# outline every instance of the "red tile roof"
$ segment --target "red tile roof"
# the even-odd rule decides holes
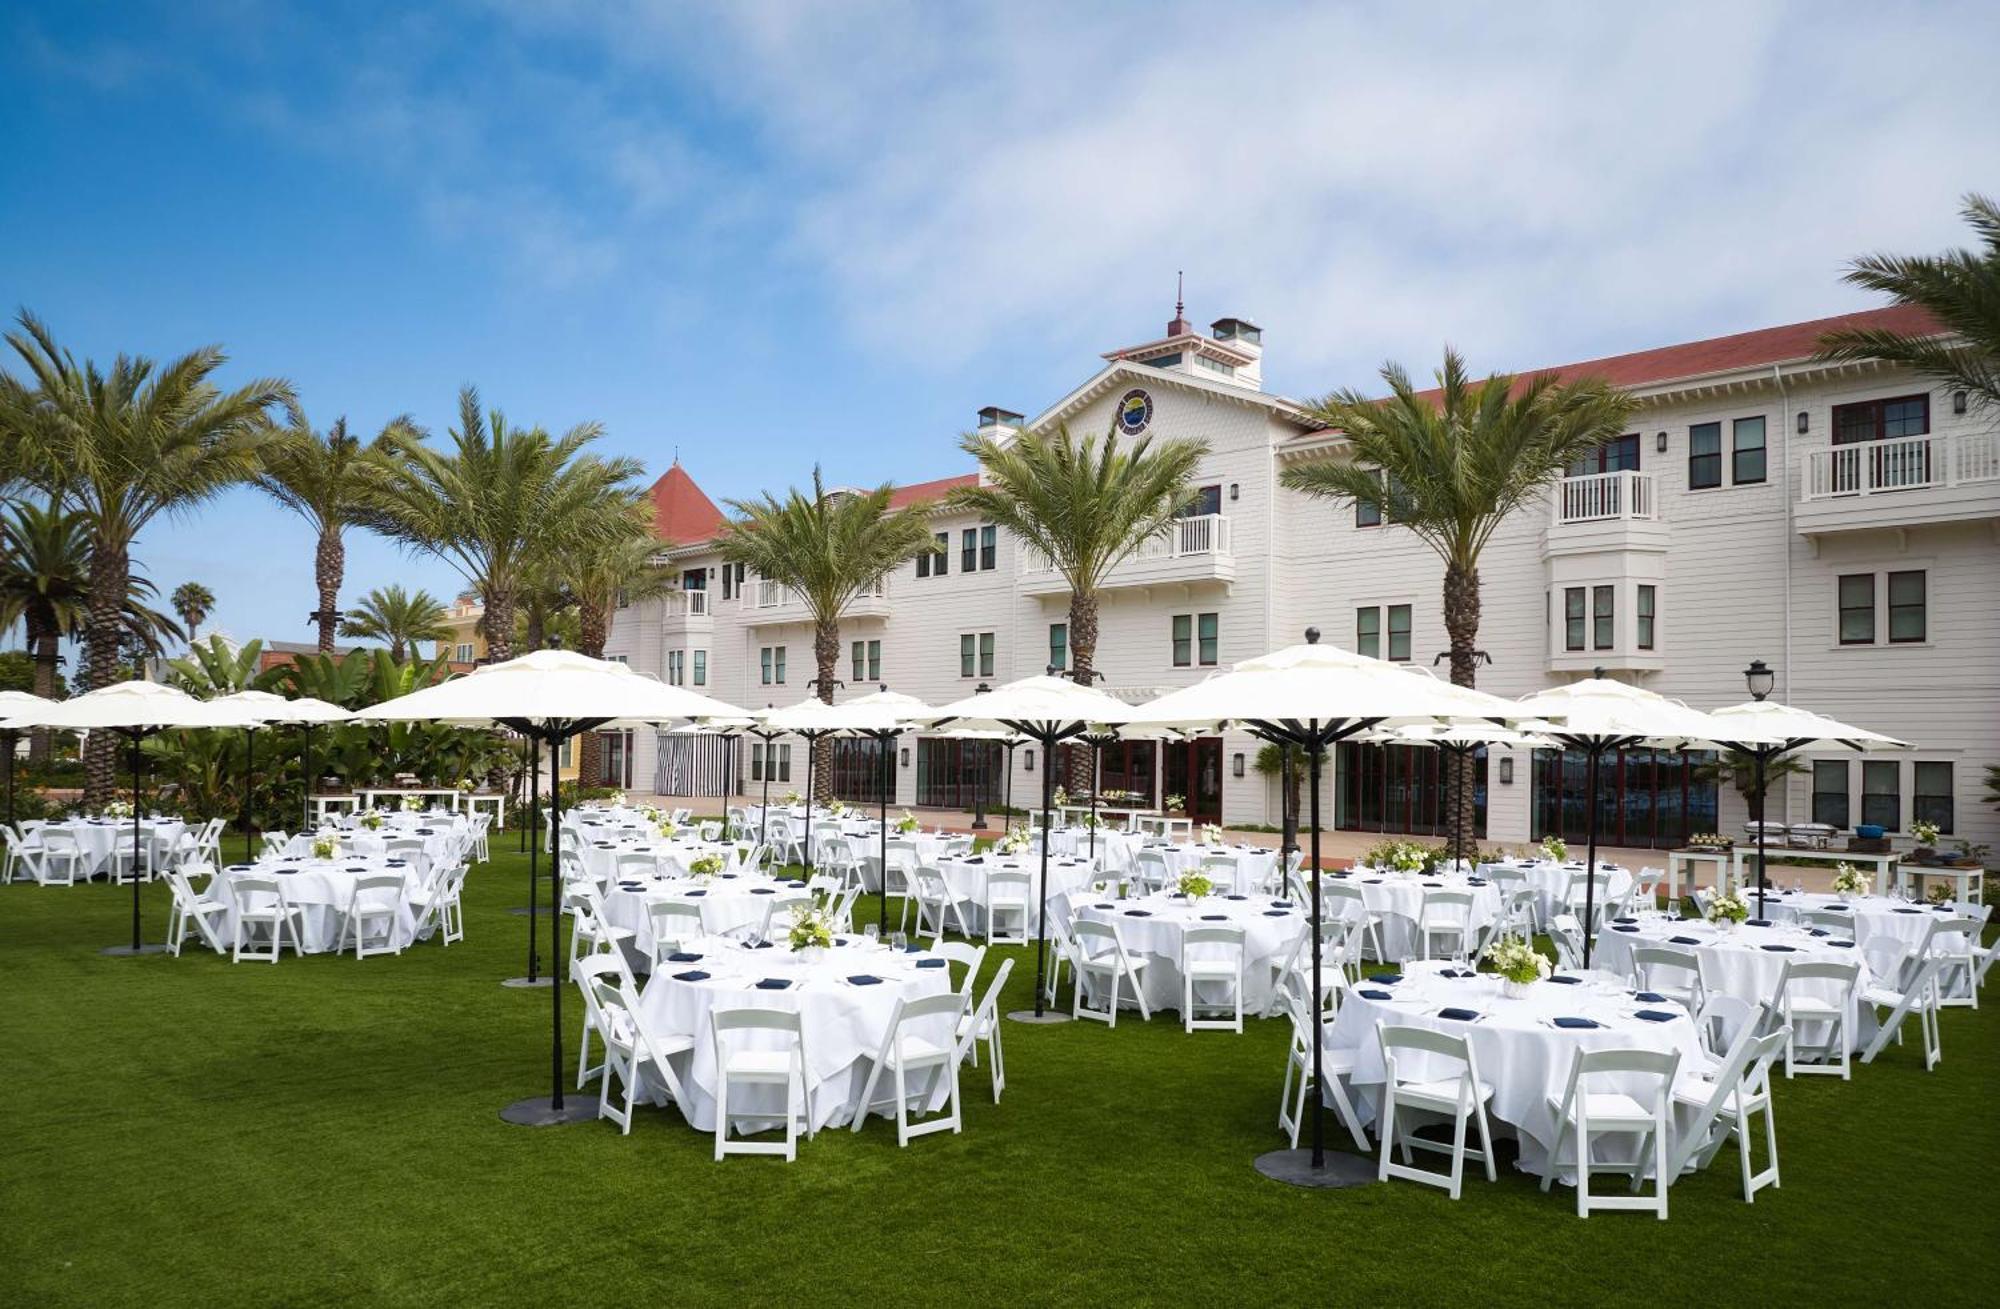
[[[1551,372],[1561,377],[1596,376],[1620,387],[1636,387],[1805,359],[1814,352],[1821,335],[1844,327],[1883,328],[1908,334],[1941,331],[1935,320],[1921,307],[1901,305],[1835,316],[1542,369],[1524,370],[1523,376]]]
[[[926,503],[941,499],[952,490],[977,484],[977,474],[966,474],[896,487],[892,490],[890,501],[891,509]]]
[[[713,537],[722,525],[723,514],[677,462],[659,478],[651,489],[654,511],[656,536],[668,544],[684,544],[708,540]]]

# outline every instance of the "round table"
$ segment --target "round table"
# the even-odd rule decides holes
[[[815,1129],[849,1123],[868,1063],[881,1049],[898,1002],[951,991],[950,971],[943,957],[870,944],[860,937],[843,937],[845,941],[810,961],[778,945],[757,950],[721,937],[697,942],[687,953],[700,956],[654,973],[639,995],[639,1007],[647,1022],[659,1032],[693,1034],[693,1049],[672,1058],[684,1094],[683,1115],[700,1131],[715,1129],[716,1063],[710,1014],[718,1008],[752,1008],[796,1011],[801,1015],[811,1123]],[[780,1089],[735,1087],[730,1099],[750,1113],[783,1111]],[[948,1049],[956,1039],[950,1017],[941,1014],[905,1029]],[[781,1034],[744,1031],[730,1039],[750,1048],[782,1048]],[[943,1076],[936,1071],[926,1110],[941,1108],[949,1086]],[[763,979],[783,980],[784,989],[762,989],[756,984]],[[877,982],[862,985],[848,979],[873,976]]]
[[[105,870],[116,850],[122,849],[129,858],[132,849],[134,824],[130,817],[122,819],[100,818],[75,819],[49,823],[39,830],[43,833],[66,833],[73,838],[82,857],[82,865],[76,873],[79,878],[92,877]],[[185,821],[168,818],[142,818],[139,822],[141,858],[157,837],[177,842],[187,829]]]
[[[231,864],[218,871],[209,891],[223,898],[226,908],[219,938],[226,944],[234,943],[239,929],[238,904],[233,888],[236,879],[248,875],[276,877],[285,904],[300,910],[301,944],[308,954],[332,950],[338,944],[342,918],[353,896],[356,880],[364,874],[399,874],[406,878],[395,924],[394,944],[406,948],[414,938],[417,917],[410,896],[421,888],[416,869],[406,861],[351,856],[329,860],[280,857],[251,864]]]
[[[633,932],[632,948],[640,954],[639,966],[646,966],[654,951],[655,943],[648,905],[655,902],[685,903],[700,909],[704,931],[717,937],[762,926],[767,905],[783,890],[806,890],[807,883],[744,873],[725,873],[710,879],[663,876],[628,879],[614,883],[603,896],[604,918],[610,925]]]
[[[1956,914],[1950,906],[1917,906],[1886,896],[1858,896],[1845,901],[1833,893],[1792,891],[1780,892],[1766,891],[1765,916],[1775,923],[1798,924],[1805,912],[1818,911],[1843,915],[1852,925],[1847,932],[1864,948],[1869,940],[1882,935],[1893,936],[1911,950],[1921,946],[1933,920]],[[1936,945],[1962,945],[1962,932],[1940,937]],[[1754,911],[1757,902],[1753,894],[1747,897]]]
[[[1875,1025],[1873,1008],[1859,1003],[1858,995],[1870,985],[1870,972],[1853,938],[1813,934],[1804,928],[1789,925],[1755,926],[1746,923],[1731,931],[1696,920],[1673,921],[1658,913],[1647,913],[1630,922],[1612,922],[1596,939],[1593,962],[1600,968],[1628,977],[1632,970],[1632,949],[1642,945],[1671,945],[1693,951],[1699,962],[1704,990],[1735,996],[1754,1005],[1773,1001],[1786,962],[1850,962],[1860,967],[1854,1001],[1858,1050]],[[1837,999],[1841,988],[1831,981],[1816,980],[1799,982],[1799,994],[1828,1001]]]
[[[1492,878],[1496,872],[1517,872],[1524,875],[1526,887],[1534,892],[1538,925],[1545,928],[1559,915],[1569,912],[1568,894],[1571,877],[1583,873],[1586,867],[1581,860],[1559,863],[1547,860],[1520,861],[1510,859],[1478,866],[1480,875]],[[1599,873],[1607,876],[1605,901],[1613,900],[1629,892],[1634,883],[1633,875],[1621,866],[1601,861],[1597,865]]]
[[[995,871],[1021,872],[1029,876],[1027,934],[1032,937],[1039,931],[1042,890],[1040,855],[1002,855],[990,851],[984,854],[939,861],[938,871],[964,918],[968,934],[983,935],[989,899],[989,879]],[[1047,898],[1052,916],[1060,919],[1059,908],[1070,893],[1087,885],[1097,874],[1088,859],[1051,857],[1048,866]]]
[[[1246,1014],[1260,1013],[1271,1001],[1274,969],[1285,964],[1306,928],[1306,914],[1292,902],[1261,896],[1213,895],[1194,900],[1169,891],[1121,901],[1089,900],[1072,895],[1071,912],[1075,918],[1114,926],[1129,957],[1149,960],[1141,979],[1149,1009],[1180,1009],[1183,998],[1183,936],[1190,927],[1231,926],[1244,929],[1243,1008]],[[1226,996],[1225,986],[1199,990],[1196,998],[1203,1003]],[[1226,946],[1204,945],[1196,947],[1203,955],[1227,956]]]
[[[1499,888],[1483,877],[1454,874],[1429,876],[1358,869],[1323,873],[1326,883],[1352,886],[1360,891],[1369,913],[1381,916],[1380,932],[1383,951],[1390,960],[1410,959],[1421,955],[1417,926],[1426,892],[1434,890],[1469,894],[1472,898],[1469,923],[1474,934],[1501,917],[1504,907]]]
[[[716,856],[722,858],[725,871],[735,871],[739,865],[737,846],[718,842],[703,842],[695,838],[665,840],[642,838],[630,840],[587,840],[579,849],[585,872],[601,884],[610,883],[618,874],[618,861],[621,856],[637,854],[652,859],[655,876],[685,877],[696,860],[705,856]]]
[[[1144,835],[1115,831],[1105,828],[1097,830],[1094,846],[1089,829],[1077,825],[1056,828],[1048,846],[1053,854],[1089,858],[1094,847],[1098,862],[1108,872],[1121,873],[1130,869],[1136,852],[1144,843]]]
[[[1443,977],[1444,964],[1408,965],[1397,982],[1366,981],[1344,996],[1339,1013],[1324,1037],[1328,1050],[1354,1052],[1354,1105],[1364,1122],[1373,1122],[1385,1076],[1378,1025],[1422,1027],[1466,1038],[1480,1078],[1495,1088],[1487,1113],[1496,1136],[1509,1128],[1520,1144],[1519,1169],[1540,1176],[1557,1139],[1557,1109],[1568,1087],[1577,1050],[1638,1049],[1681,1052],[1685,1077],[1701,1046],[1692,1019],[1676,1005],[1639,1003],[1625,984],[1600,972],[1585,974],[1577,984],[1533,983],[1521,999],[1504,995],[1501,979],[1489,973],[1460,978]],[[1451,1059],[1405,1050],[1397,1057],[1405,1081],[1457,1076],[1461,1067]],[[1655,1083],[1643,1078],[1624,1084],[1609,1076],[1593,1079],[1593,1090],[1626,1090],[1645,1095]],[[1599,1025],[1582,1029],[1555,1026],[1557,1017],[1590,1019]],[[1443,1008],[1470,1010],[1479,1016],[1471,1022],[1441,1015]],[[1635,1017],[1640,1010],[1673,1015],[1662,1022]],[[1630,1151],[1630,1140],[1613,1137],[1606,1142]]]

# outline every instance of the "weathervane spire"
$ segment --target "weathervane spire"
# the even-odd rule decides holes
[[[1190,328],[1184,317],[1184,270],[1177,270],[1176,281],[1176,303],[1174,317],[1167,327],[1167,336],[1172,337],[1182,335],[1188,332]]]

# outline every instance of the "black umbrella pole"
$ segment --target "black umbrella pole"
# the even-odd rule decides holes
[[[1584,968],[1591,967],[1593,951],[1594,887],[1598,830],[1598,790],[1600,749],[1594,748],[1588,752],[1587,775],[1587,790],[1589,797],[1587,824],[1586,889],[1585,917],[1582,924]]]
[[[246,754],[245,793],[242,812],[244,847],[244,862],[250,862],[252,858],[251,815],[252,793],[254,786],[254,729],[245,728]]]
[[[807,879],[811,878],[813,867],[813,832],[816,791],[815,771],[816,763],[816,739],[808,737],[808,788],[806,796],[805,840],[803,849]]]
[[[1308,1000],[1313,1017],[1312,1167],[1319,1170],[1325,1166],[1323,1119],[1323,1053],[1321,992],[1322,980],[1320,872],[1320,833],[1321,829],[1320,794],[1321,769],[1318,751],[1309,745],[1308,773],[1311,790],[1310,798],[1312,863],[1310,883],[1312,900],[1310,929],[1313,967],[1312,992]]]
[[[1756,797],[1758,826],[1757,831],[1757,917],[1762,920],[1765,916],[1766,827],[1767,805],[1764,753],[1760,750],[1754,754],[1754,786]]]
[[[141,837],[140,818],[141,764],[140,734],[135,732],[131,737],[133,752],[133,860],[131,869],[132,891],[132,949],[136,953],[141,949],[140,892],[139,882]]]
[[[563,1061],[564,1047],[562,1011],[562,996],[567,979],[552,976],[552,1089],[551,1110],[559,1114],[563,1111]],[[560,937],[562,881],[559,858],[559,835],[554,842],[557,848],[552,856],[557,862],[557,874],[551,878],[551,912],[552,974],[556,961],[562,958]],[[560,749],[558,743],[552,740],[550,754],[552,806],[550,828],[552,834],[559,834],[561,820],[560,781]]]
[[[888,792],[891,782],[891,774],[887,762],[889,755],[889,742],[887,738],[877,738],[883,747],[884,763],[880,807],[879,858],[880,893],[879,930],[886,931],[887,871],[886,856]],[[939,922],[939,936],[943,934],[943,920],[941,915]],[[921,930],[921,907],[919,913],[919,929]]]
[[[530,885],[527,899],[530,923],[528,938],[528,966],[527,979],[531,984],[537,980],[538,969],[536,908],[539,842],[537,828],[539,812],[539,741],[530,746],[530,789],[529,822],[524,825],[528,844]]]
[[[1051,821],[1054,741],[1045,745],[1045,765],[1043,777],[1043,815],[1044,821],[1041,857],[1041,883],[1037,927],[1036,960],[1035,1015],[1039,1019],[1044,1012],[1046,936],[1046,891],[1048,860],[1049,832]],[[1116,1004],[1116,989],[1114,985],[1113,1003]]]

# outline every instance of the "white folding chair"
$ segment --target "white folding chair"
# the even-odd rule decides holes
[[[1417,923],[1421,958],[1428,960],[1438,957],[1463,962],[1470,957],[1473,943],[1471,922],[1473,897],[1469,892],[1428,889],[1423,894]]]
[[[612,882],[646,879],[653,877],[658,869],[658,859],[654,854],[643,852],[622,852],[614,858]]]
[[[585,1008],[584,1020],[580,1025],[576,1087],[580,1089],[604,1072],[604,1063],[591,1064],[589,1060],[593,1038],[603,1041],[604,1018],[598,1007],[597,996],[590,983],[609,974],[614,981],[632,982],[633,978],[628,964],[622,955],[598,953],[578,961],[571,972],[581,991]]]
[[[1288,1016],[1291,1026],[1286,1072],[1281,1094],[1278,1118],[1279,1131],[1286,1133],[1291,1147],[1296,1150],[1308,1101],[1312,1070],[1311,1039],[1312,1026],[1310,1009],[1289,986],[1279,986],[1277,994],[1278,1005]],[[1371,1148],[1351,1098],[1350,1090],[1343,1079],[1351,1079],[1357,1063],[1355,1050],[1338,1050],[1322,1045],[1321,1068],[1326,1081],[1322,1100],[1330,1100],[1340,1120],[1364,1156]]]
[[[1701,1011],[1706,997],[1700,958],[1693,950],[1669,945],[1634,946],[1631,952],[1632,978],[1638,990],[1653,992],[1681,1005],[1691,1014]]]
[[[1555,1114],[1558,1130],[1541,1180],[1541,1190],[1549,1191],[1560,1169],[1562,1143],[1567,1139],[1573,1144],[1576,1179],[1576,1213],[1586,1218],[1592,1210],[1652,1210],[1661,1221],[1668,1217],[1668,1194],[1673,1176],[1668,1167],[1669,1115],[1681,1053],[1634,1049],[1577,1049],[1565,1093],[1548,1101]],[[1630,1162],[1597,1162],[1591,1144],[1597,1134],[1636,1134],[1637,1142]],[[1592,1195],[1590,1177],[1605,1170],[1628,1174],[1633,1194],[1625,1196]],[[1639,1196],[1651,1148],[1654,1195]],[[1617,1078],[1621,1090],[1593,1090],[1593,1078]],[[1650,1093],[1633,1094],[1634,1084],[1651,1081]]]
[[[1788,1080],[1800,1072],[1833,1075],[1849,1080],[1853,1040],[1854,994],[1858,984],[1859,964],[1788,960],[1781,972],[1773,1004],[1789,1031],[1785,1054],[1785,1069]],[[1838,993],[1833,1001],[1800,992],[1799,984],[1821,983]],[[1801,1035],[1801,1024],[1811,1023],[1823,1031],[1823,1039],[1810,1043]],[[1816,1063],[1800,1058],[1801,1054],[1813,1057]]]
[[[230,882],[229,891],[236,910],[236,931],[232,949],[232,963],[244,960],[278,962],[286,934],[290,932],[295,953],[303,954],[297,911],[287,903],[281,879],[275,876],[256,874],[238,874]],[[261,935],[265,948],[260,950],[256,942]]]
[[[1699,1010],[1694,1015],[1694,1022],[1701,1049],[1698,1068],[1705,1075],[1720,1067],[1745,1033],[1757,1031],[1758,1006],[1722,991],[1707,991]]]
[[[1091,1018],[1115,1027],[1124,989],[1128,983],[1143,1020],[1151,1019],[1144,991],[1142,975],[1148,960],[1128,956],[1121,936],[1114,926],[1078,918],[1070,926],[1074,979],[1072,1018]],[[1094,985],[1107,998],[1103,1010],[1086,1005],[1084,996]]]
[[[658,1033],[651,1028],[639,1006],[634,988],[624,977],[590,977],[585,986],[595,995],[595,1006],[601,1019],[600,1033],[606,1049],[599,1099],[599,1116],[619,1123],[622,1135],[630,1133],[636,1100],[650,1070],[660,1089],[649,1094],[655,1104],[684,1104],[682,1088],[669,1060],[692,1050],[696,1042],[691,1035]],[[611,1092],[614,1080],[621,1088],[622,1104],[614,1106]]]
[[[703,917],[699,907],[682,901],[650,900],[645,905],[653,941],[652,969],[659,972],[671,953],[681,952],[706,934]]]
[[[814,1133],[802,1021],[797,1011],[735,1008],[712,1011],[711,1022],[716,1074],[715,1160],[720,1161],[726,1154],[774,1154],[795,1161],[799,1120],[804,1119],[809,1139]],[[783,1108],[776,1112],[729,1107],[733,1087],[777,1089]],[[731,1119],[782,1125],[783,1142],[730,1141]],[[751,1048],[747,1042],[755,1033],[778,1039],[778,1048]]]
[[[1142,849],[1135,855],[1131,878],[1142,894],[1164,890],[1172,879],[1164,854],[1158,851]]]
[[[1360,889],[1337,879],[1322,876],[1320,891],[1323,917],[1337,917],[1358,924],[1360,935],[1359,948],[1364,954],[1370,951],[1377,961],[1386,961],[1387,957],[1381,937],[1381,915],[1370,910]],[[1309,890],[1302,893],[1298,903],[1309,903]]]
[[[397,929],[406,890],[405,878],[401,874],[370,873],[357,876],[347,903],[341,910],[341,926],[334,953],[344,953],[351,936],[357,960],[373,955],[400,954],[402,948]]]
[[[1245,933],[1241,927],[1232,925],[1189,925],[1182,934],[1181,970],[1183,983],[1182,1010],[1184,1030],[1190,1034],[1198,1030],[1229,1030],[1241,1035],[1243,1028]],[[1227,998],[1222,1001],[1198,997],[1197,987],[1226,988]],[[1203,1019],[1197,1016],[1200,1009],[1224,1011],[1230,1017]]]
[[[1884,1051],[1892,1038],[1900,1044],[1902,1022],[1914,1010],[1918,1015],[1927,1072],[1941,1062],[1941,1037],[1939,1025],[1941,960],[1921,947],[1911,950],[1893,937],[1876,936],[1866,945],[1885,948],[1867,953],[1872,985],[1861,990],[1860,1003],[1876,1011],[1887,1009],[1890,1016],[1879,1021],[1877,1031],[1860,1058],[1864,1064],[1871,1063]],[[1925,946],[1935,939],[1941,924],[1933,924],[1925,936]]]
[[[1240,861],[1236,855],[1207,855],[1202,858],[1200,868],[1203,875],[1209,878],[1215,890],[1220,893],[1248,893],[1249,889],[1239,885]]]
[[[859,1134],[869,1114],[878,1108],[876,1091],[885,1071],[893,1078],[893,1110],[882,1111],[896,1120],[899,1146],[906,1146],[911,1138],[946,1130],[957,1133],[962,1129],[956,1033],[967,1009],[966,997],[957,991],[898,1001],[881,1049],[872,1057],[870,1069],[854,1106],[851,1131]],[[948,1082],[946,1111],[926,1122],[912,1126],[910,1074],[928,1072]],[[946,1022],[953,1038],[942,1044],[909,1028],[924,1022]],[[915,1092],[919,1102],[928,1102],[934,1082]]]
[[[213,882],[200,893],[192,886],[192,877],[212,870],[203,865],[190,865],[166,873],[172,896],[172,920],[167,939],[168,947],[178,957],[188,930],[191,925],[203,943],[218,954],[227,951],[221,936],[229,908],[229,901],[217,891]]]
[[[93,873],[89,860],[73,833],[51,827],[42,829],[39,862],[43,871],[42,885],[73,886],[78,879],[88,879]]]
[[[1978,981],[1980,971],[1981,937],[1991,909],[1982,905],[1976,913],[1960,912],[1948,917],[1934,917],[1933,925],[1927,936],[1929,947],[1927,953],[1937,960],[1938,1004],[1979,1008]]]
[[[1027,872],[997,868],[987,877],[987,899],[985,917],[985,940],[987,944],[1028,944],[1031,938],[1030,919],[1032,880]]]
[[[1548,926],[1548,935],[1556,950],[1558,966],[1566,971],[1583,968],[1582,928],[1577,918],[1566,913],[1557,915]]]
[[[970,1059],[974,1067],[978,1067],[978,1047],[980,1040],[987,1043],[994,1103],[998,1103],[1005,1084],[1001,1025],[997,1005],[1016,961],[1010,957],[1003,959],[980,1002],[960,1020],[957,1041],[959,1062]]]
[[[1782,1029],[1762,1036],[1747,1024],[1715,1070],[1683,1078],[1674,1095],[1680,1104],[1695,1106],[1698,1112],[1679,1136],[1680,1144],[1668,1172],[1675,1177],[1707,1166],[1732,1137],[1737,1140],[1744,1201],[1753,1204],[1756,1191],[1781,1182],[1770,1078],[1771,1067],[1783,1053],[1786,1035]],[[1766,1165],[1762,1170],[1754,1170],[1751,1139],[1753,1115],[1763,1113]]]
[[[10,827],[0,826],[0,838],[4,838],[6,850],[3,882],[11,882],[24,871],[27,877],[40,885],[73,885],[76,853],[72,844],[62,860],[64,867],[59,877],[53,879],[45,861],[50,848],[42,840],[29,840]]]
[[[1465,1159],[1472,1157],[1483,1163],[1489,1183],[1497,1179],[1486,1107],[1494,1088],[1479,1079],[1474,1051],[1463,1037],[1433,1030],[1381,1023],[1377,1026],[1385,1073],[1377,1125],[1380,1144],[1378,1181],[1396,1177],[1446,1189],[1453,1200],[1460,1198]],[[1453,1138],[1449,1146],[1421,1138],[1399,1120],[1399,1115],[1410,1112],[1441,1114],[1453,1119]],[[1414,1152],[1417,1148],[1450,1155],[1448,1173],[1415,1167]],[[1430,1076],[1440,1060],[1457,1066],[1455,1074],[1439,1077]],[[1481,1148],[1472,1151],[1466,1141],[1468,1122],[1477,1128]],[[1392,1145],[1401,1151],[1402,1163],[1392,1161]]]

